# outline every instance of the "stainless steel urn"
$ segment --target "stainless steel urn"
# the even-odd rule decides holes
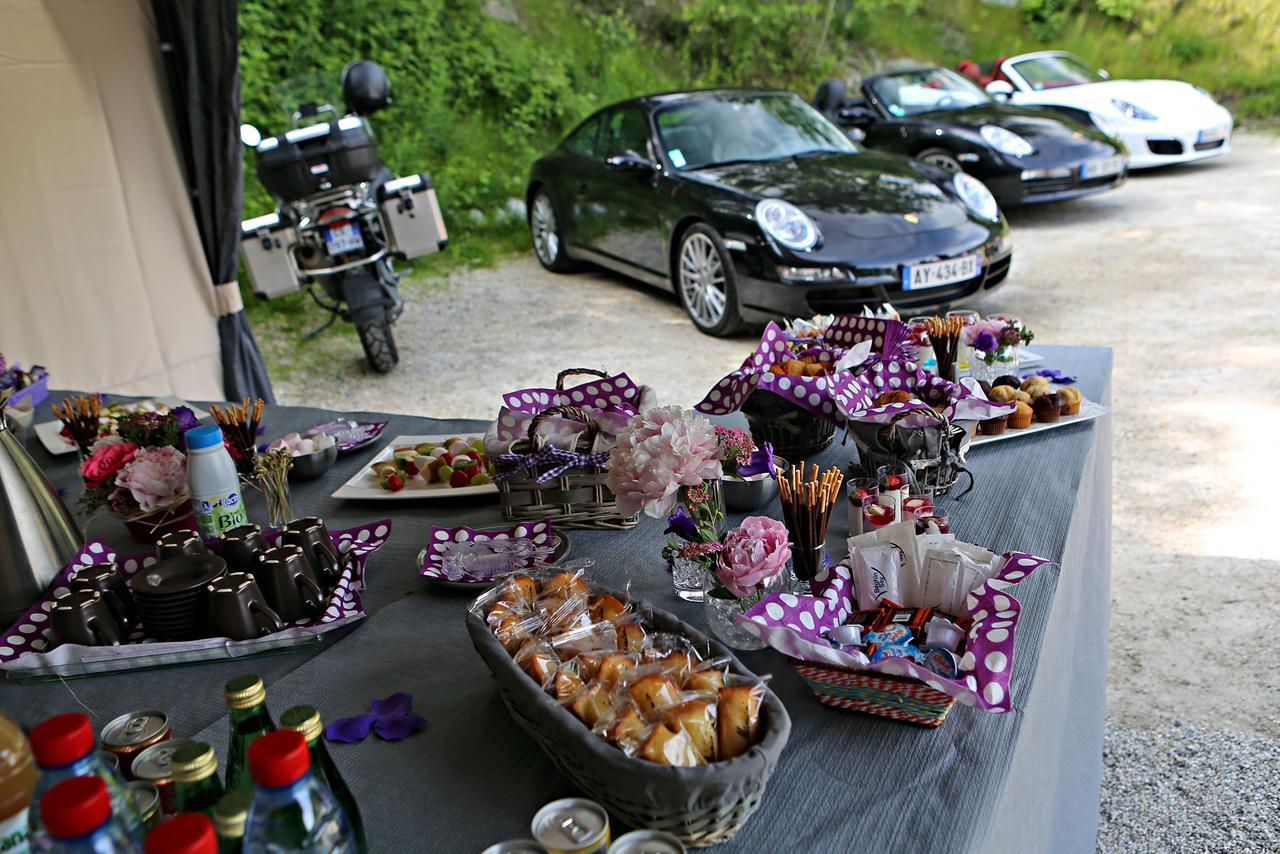
[[[73,559],[83,545],[84,539],[78,525],[45,475],[28,454],[19,439],[9,430],[4,413],[4,402],[0,399],[0,627],[7,626],[41,596],[63,567]]]

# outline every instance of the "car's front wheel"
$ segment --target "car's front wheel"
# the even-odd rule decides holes
[[[562,273],[570,272],[575,266],[565,255],[562,234],[553,202],[545,189],[539,189],[534,197],[529,216],[531,236],[536,256],[543,267],[553,272]]]
[[[704,333],[718,337],[732,334],[740,328],[741,323],[737,299],[736,274],[727,250],[717,232],[705,224],[700,223],[690,227],[681,237],[673,273],[675,289],[684,308],[696,327]]]
[[[941,169],[951,174],[956,174],[964,170],[961,165],[951,152],[938,148],[931,148],[916,154],[916,159]]]

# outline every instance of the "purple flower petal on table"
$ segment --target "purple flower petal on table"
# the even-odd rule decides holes
[[[390,741],[397,741],[402,740],[425,726],[426,720],[421,716],[410,712],[393,718],[382,717],[374,725],[374,731],[379,738]]]
[[[329,742],[351,743],[360,741],[367,737],[378,718],[376,714],[365,714],[357,716],[338,719],[329,724],[324,731],[325,737]]]
[[[410,694],[402,692],[397,692],[383,699],[372,701],[370,711],[380,719],[398,717],[409,713],[412,709],[412,698]]]

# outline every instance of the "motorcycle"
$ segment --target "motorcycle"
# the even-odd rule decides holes
[[[265,138],[251,125],[241,126],[242,143],[254,150],[258,177],[277,203],[275,212],[242,222],[241,247],[255,294],[267,300],[305,288],[313,300],[329,314],[327,322],[304,337],[313,338],[340,318],[355,325],[368,365],[379,374],[391,371],[400,360],[391,327],[404,309],[393,261],[410,259],[445,249],[449,239],[429,174],[395,177],[378,158],[376,140],[367,117],[391,104],[386,73],[375,63],[361,59],[348,65],[341,75],[343,112],[326,102],[307,101],[291,113],[293,127],[281,134]]]

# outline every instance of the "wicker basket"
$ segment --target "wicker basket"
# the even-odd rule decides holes
[[[775,453],[793,461],[804,459],[819,452],[828,446],[834,438],[836,429],[834,424],[769,391],[757,390],[743,401],[741,409],[747,420],[755,444],[771,443]]]
[[[579,467],[571,469],[541,483],[536,479],[555,464],[524,469],[497,481],[500,504],[504,519],[514,521],[536,521],[549,517],[557,528],[627,529],[637,525],[638,516],[619,513],[612,493],[605,484],[607,471],[602,467]],[[554,415],[563,415],[582,421],[588,428],[579,441],[578,451],[590,453],[598,432],[598,425],[582,408],[571,406],[553,406],[537,414],[530,423],[527,437],[512,447],[514,453],[525,453],[537,447],[536,432],[543,420]],[[560,372],[556,382],[556,390],[563,390],[564,379],[571,374],[587,373],[603,377],[608,375],[591,369],[572,369]],[[511,471],[499,465],[499,472]]]
[[[968,485],[957,497],[967,494],[974,486],[973,474],[964,466],[964,456],[971,437],[969,427],[973,422],[954,422],[940,414],[933,414],[937,423],[924,427],[905,427],[900,423],[920,410],[908,410],[894,417],[889,425],[852,421],[848,425],[848,431],[857,445],[860,469],[851,469],[850,476],[875,477],[879,467],[892,464],[908,465],[914,479],[913,490],[935,496],[947,495],[963,475],[968,478]]]
[[[956,700],[952,697],[915,680],[887,676],[804,662],[794,661],[795,668],[813,691],[819,701],[827,705],[907,722],[928,727],[939,727]]]
[[[592,733],[523,672],[493,636],[478,615],[468,612],[466,621],[473,643],[493,674],[501,696],[515,721],[535,740],[560,771],[615,818],[628,826],[661,830],[678,836],[687,846],[702,847],[728,841],[759,807],[767,783],[790,734],[791,721],[782,703],[772,691],[766,691],[762,706],[762,739],[746,753],[733,759],[695,768],[674,768],[631,758]],[[682,634],[714,655],[731,658],[731,672],[752,676],[725,648],[669,613],[652,609],[641,603],[642,612],[658,630]]]

